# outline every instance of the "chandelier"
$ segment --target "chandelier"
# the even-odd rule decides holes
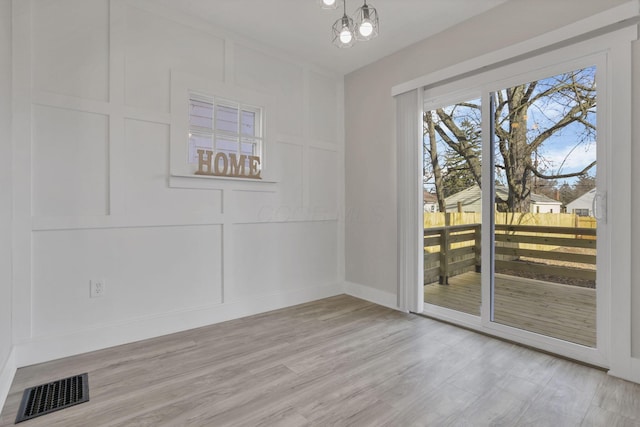
[[[356,41],[364,41],[372,39],[378,35],[379,27],[379,23],[377,10],[373,7],[367,4],[367,0],[364,0],[364,4],[354,12],[355,20],[350,17],[346,14],[346,0],[343,0],[343,16],[334,23],[332,27],[332,43],[336,46],[342,48],[351,47]],[[338,0],[318,0],[323,9],[336,9],[338,6]]]

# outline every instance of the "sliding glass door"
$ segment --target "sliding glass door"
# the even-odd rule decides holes
[[[496,80],[488,73],[457,83],[425,90],[423,121],[424,301],[427,314],[554,351],[576,354],[599,348],[598,320],[607,319],[598,306],[598,279],[604,260],[597,256],[600,227],[606,218],[605,163],[600,138],[597,102],[604,87],[597,61],[585,59],[536,71],[523,70],[519,75]],[[599,360],[595,355],[584,360]]]
[[[493,213],[494,239],[494,276],[492,281],[492,321],[505,325],[589,347],[596,347],[596,269],[597,207],[599,194],[596,187],[597,156],[596,67],[591,66],[527,81],[492,92],[494,110],[490,112],[493,124],[494,178],[495,209]]]
[[[479,317],[481,309],[480,276],[481,266],[482,196],[481,125],[482,107],[480,98],[467,96],[456,102],[432,103],[424,112],[423,150],[424,210],[424,291],[425,303],[454,310]]]

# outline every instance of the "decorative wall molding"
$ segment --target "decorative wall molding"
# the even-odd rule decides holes
[[[107,25],[96,33],[107,42],[96,46],[96,55],[108,59],[106,71],[101,68],[99,83],[92,82],[98,89],[109,88],[102,96],[93,96],[95,91],[70,90],[53,79],[32,77],[34,67],[68,61],[92,66],[91,59],[76,55],[64,42],[75,38],[61,25],[35,25],[47,16],[39,8],[48,6],[32,0],[15,0],[12,12],[13,90],[14,241],[13,306],[15,314],[13,362],[7,366],[20,366],[232,319],[343,293],[344,243],[344,186],[343,77],[290,57],[275,49],[239,38],[198,18],[173,13],[149,0],[133,5],[125,0],[109,0],[107,10],[83,9],[87,16]],[[256,181],[189,179],[205,185],[184,185],[185,177],[169,176],[170,136],[173,118],[163,101],[170,99],[170,80],[164,90],[162,84],[163,73],[183,59],[179,46],[172,51],[156,41],[163,25],[172,25],[184,43],[211,39],[225,48],[206,58],[200,67],[188,67],[190,72],[235,85],[237,80],[267,89],[267,96],[282,98],[270,112],[281,121],[292,111],[298,123],[305,123],[319,111],[332,132],[292,126],[271,135],[270,144],[288,143],[301,149],[275,151],[286,159],[276,163],[286,179]],[[144,311],[145,318],[123,322],[116,309],[152,285],[141,280],[124,287],[122,278],[109,279],[109,291],[103,300],[84,300],[85,278],[117,276],[118,267],[109,261],[113,252],[100,245],[126,229],[152,237],[143,246],[154,250],[155,236],[169,245],[176,241],[158,235],[163,228],[220,226],[220,239],[210,242],[212,248],[222,248],[213,260],[220,269],[210,272],[215,280],[220,276],[221,304],[203,297],[203,307],[193,308],[190,301],[171,300],[165,295],[176,290],[176,280],[156,278],[154,297]],[[307,251],[299,251],[301,261],[283,267],[289,282],[270,279],[269,283],[236,284],[234,274],[247,262],[260,262],[263,270],[279,260],[254,254],[254,260],[234,259],[234,233],[259,223],[269,245],[294,253],[299,241],[323,240],[329,251],[310,244]],[[62,184],[74,184],[98,175],[105,184],[88,186],[107,207],[94,212],[82,206],[59,210],[60,199],[47,187],[35,188],[33,160],[50,141],[66,151],[55,159],[64,170],[76,171],[70,165],[82,164],[80,172],[70,172]],[[71,249],[92,255],[92,266],[75,281],[62,271],[56,279],[42,272],[50,268],[42,255],[35,256],[34,240],[71,238],[78,234],[106,236],[90,248],[78,240]],[[68,292],[83,296],[75,301],[84,307],[116,307],[102,318],[78,319],[78,324],[97,324],[101,327],[77,333],[71,325],[60,330],[61,337],[45,336],[48,319],[41,303],[49,291],[60,306],[68,303],[59,295]],[[107,137],[91,159],[106,164],[106,173],[93,174],[91,162],[76,162],[66,130],[77,124],[80,131],[98,129],[85,120],[100,115],[106,126],[93,133]],[[340,171],[334,188],[319,166],[314,169],[313,148],[332,152],[327,163]],[[179,283],[186,295],[211,297],[210,289],[199,283]],[[290,83],[279,75],[280,68],[302,73],[304,79]],[[67,80],[94,75],[77,67],[68,73]],[[57,186],[74,203],[84,196]],[[285,162],[299,153],[301,161],[297,170]],[[336,90],[323,100],[312,99],[313,93]],[[10,383],[14,374],[5,367],[0,378]],[[180,261],[200,270],[203,264],[186,258]],[[209,71],[221,63],[222,74],[211,77]],[[47,185],[50,174],[44,172],[35,178]],[[38,49],[38,43],[51,42],[53,49]],[[149,28],[136,26],[137,20],[154,23]],[[92,135],[82,136],[77,141],[93,143]],[[38,208],[43,199],[55,209]],[[159,82],[143,89],[146,78]],[[264,63],[272,68],[255,75]],[[306,273],[310,283],[296,281]],[[148,60],[134,63],[141,54]],[[287,109],[292,98],[297,107]],[[50,118],[62,114],[63,122]],[[234,295],[234,284],[242,290]],[[145,274],[134,267],[133,274]],[[245,62],[236,61],[241,53]]]

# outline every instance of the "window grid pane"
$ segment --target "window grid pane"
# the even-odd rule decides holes
[[[209,150],[213,150],[213,134],[208,134],[196,132],[190,132],[189,137],[189,163],[198,163],[198,155],[197,150],[200,149]]]
[[[256,112],[243,110],[242,115],[241,131],[242,135],[251,136],[256,136]]]
[[[213,104],[209,102],[202,101],[194,99],[191,99],[190,104],[189,121],[190,127],[195,127],[213,130]]]
[[[234,153],[238,153],[238,140],[236,139],[216,135],[216,152]]]
[[[260,156],[262,151],[262,108],[238,104],[225,100],[219,100],[199,94],[190,94],[189,105],[189,120],[188,163],[198,163],[197,149],[210,150],[227,154],[246,155],[247,159],[245,165],[249,167],[248,156]]]
[[[235,134],[238,134],[239,125],[238,108],[225,105],[216,105],[216,109],[215,126],[217,131],[223,131]]]

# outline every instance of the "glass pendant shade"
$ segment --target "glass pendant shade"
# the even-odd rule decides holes
[[[373,7],[367,4],[365,0],[363,5],[355,11],[355,36],[357,40],[369,40],[377,37],[379,29],[379,24],[377,10]]]
[[[338,1],[336,0],[317,0],[320,5],[322,9],[336,9],[338,6]]]
[[[343,48],[351,47],[355,41],[355,37],[354,24],[352,19],[345,14],[342,18],[339,19],[333,24],[332,29],[333,38],[332,43],[338,47]]]

